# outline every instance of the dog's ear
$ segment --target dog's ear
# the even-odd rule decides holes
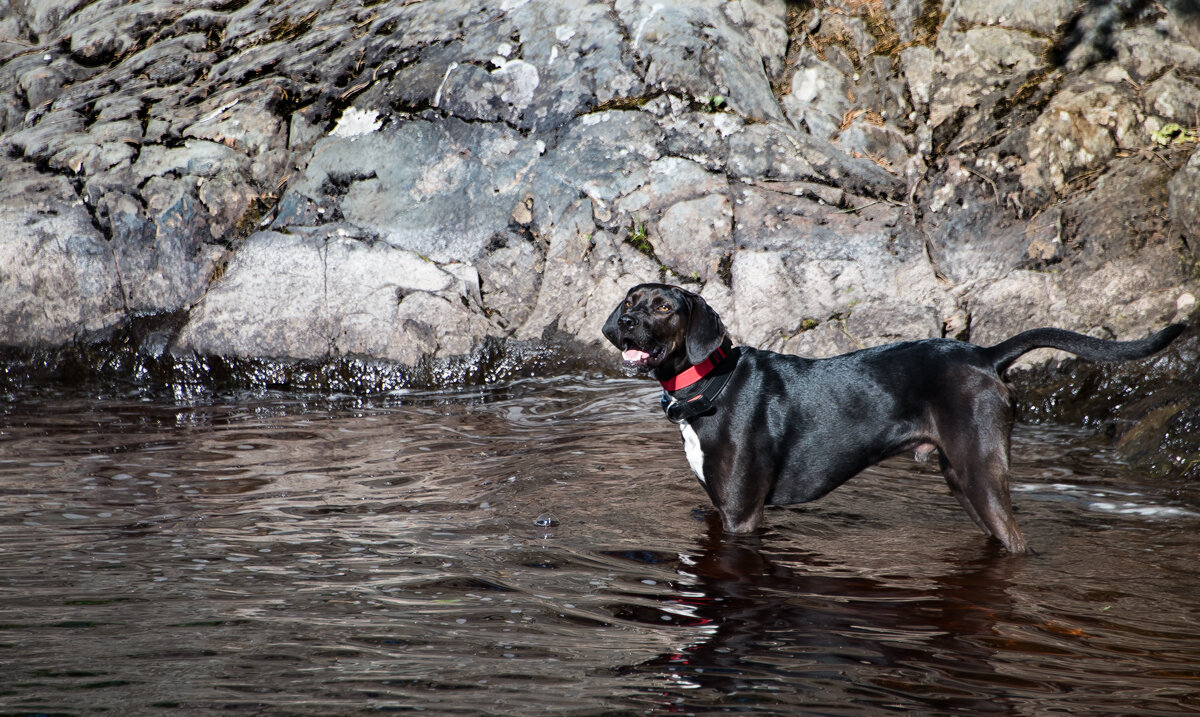
[[[723,343],[726,335],[726,329],[717,313],[697,294],[685,292],[689,305],[689,323],[685,341],[685,346],[688,359],[693,365],[701,363]]]
[[[602,333],[612,344],[617,345],[619,349],[618,340],[619,336],[618,331],[618,320],[621,316],[625,301],[623,298],[606,320],[602,328]]]

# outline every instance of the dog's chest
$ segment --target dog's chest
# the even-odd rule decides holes
[[[704,473],[704,455],[699,438],[695,431],[687,422],[679,423],[683,440],[686,459],[696,476],[702,483],[706,483]]]

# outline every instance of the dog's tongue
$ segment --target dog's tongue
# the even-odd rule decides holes
[[[623,360],[628,363],[641,363],[649,359],[650,355],[649,353],[636,349],[629,349],[622,352]]]

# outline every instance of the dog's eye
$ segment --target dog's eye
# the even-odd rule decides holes
[[[664,304],[657,307],[657,311],[661,313],[667,313],[671,311],[672,307],[668,304]]]
[[[624,303],[624,307],[627,308],[631,308],[632,306],[632,301],[627,299]]]

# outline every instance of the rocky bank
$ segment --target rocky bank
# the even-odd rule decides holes
[[[739,342],[817,356],[904,338],[951,336],[986,344],[1031,326],[1055,325],[1105,337],[1132,338],[1192,312],[1200,287],[1200,12],[1195,2],[1023,0],[688,0],[0,0],[0,344],[20,354],[137,336],[134,354],[222,361],[392,362],[405,367],[512,346],[597,346],[600,324],[630,283],[660,279],[688,285],[717,306]]]

